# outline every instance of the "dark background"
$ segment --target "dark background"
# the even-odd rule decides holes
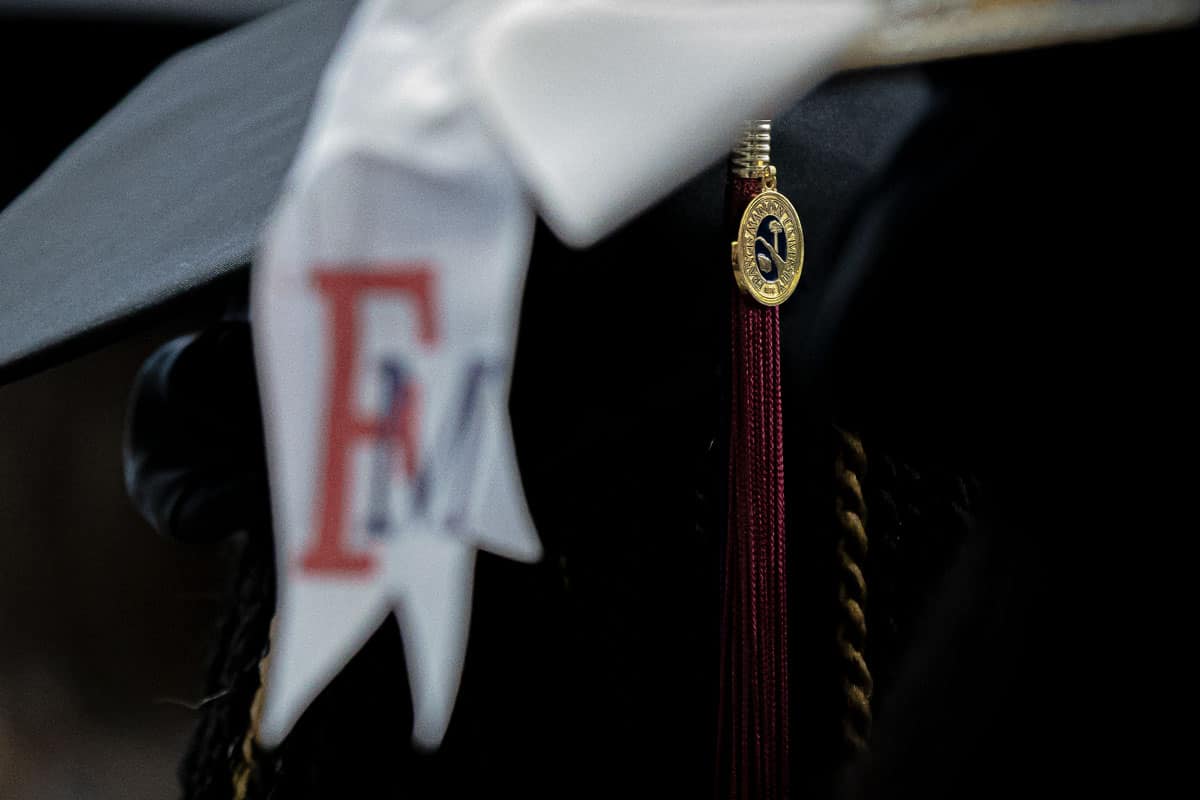
[[[190,548],[157,536],[132,508],[122,486],[120,447],[127,394],[137,367],[157,344],[205,315],[204,308],[167,309],[148,332],[18,383],[0,387],[0,798],[163,798],[178,794],[174,772],[195,715],[182,704],[200,700],[206,647],[220,610],[224,584],[224,553],[212,548]],[[217,18],[179,7],[174,13],[85,15],[53,4],[19,4],[0,3],[0,208],[8,204],[67,147],[167,56],[223,30],[252,4],[216,4]]]

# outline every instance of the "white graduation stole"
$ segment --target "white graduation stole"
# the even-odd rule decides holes
[[[323,80],[313,118],[253,270],[253,320],[263,402],[277,549],[278,611],[259,738],[269,746],[281,741],[306,707],[390,613],[398,615],[408,663],[417,745],[436,747],[449,724],[465,653],[476,549],[528,562],[539,558],[541,549],[527,511],[512,448],[507,402],[521,291],[534,227],[534,202],[560,238],[580,246],[596,241],[725,153],[744,118],[769,105],[792,101],[834,68],[837,56],[873,18],[869,0],[806,0],[802,2],[529,2],[364,0]],[[769,8],[774,24],[746,26]],[[614,73],[638,79],[613,83]]]

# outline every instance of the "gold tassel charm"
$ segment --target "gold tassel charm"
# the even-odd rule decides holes
[[[759,182],[744,209],[737,230],[737,240],[731,244],[732,266],[736,283],[739,289],[758,303],[767,306],[778,306],[790,297],[798,284],[804,261],[804,236],[798,213],[788,198],[777,190],[776,168],[769,164],[770,124],[768,120],[747,121],[732,160],[732,178],[744,184]]]

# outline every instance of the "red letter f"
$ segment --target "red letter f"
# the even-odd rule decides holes
[[[374,292],[408,295],[416,304],[419,341],[426,345],[436,344],[437,333],[432,291],[433,273],[426,265],[416,264],[385,272],[345,269],[313,270],[314,282],[331,311],[331,367],[325,431],[325,447],[313,519],[318,522],[317,534],[300,561],[304,572],[354,576],[369,572],[375,564],[370,553],[353,551],[348,548],[345,535],[346,465],[350,448],[359,440],[389,438],[404,449],[407,465],[414,465],[418,448],[415,409],[407,404],[404,425],[389,425],[389,420],[365,419],[353,408],[353,383],[356,373],[359,344],[359,312],[362,295]]]

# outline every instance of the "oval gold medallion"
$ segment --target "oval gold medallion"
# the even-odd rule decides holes
[[[733,269],[738,286],[760,303],[769,306],[779,305],[791,295],[797,284],[804,262],[804,240],[802,227],[795,209],[785,196],[775,190],[766,190],[754,197],[747,206],[740,223],[738,240],[733,244]]]

